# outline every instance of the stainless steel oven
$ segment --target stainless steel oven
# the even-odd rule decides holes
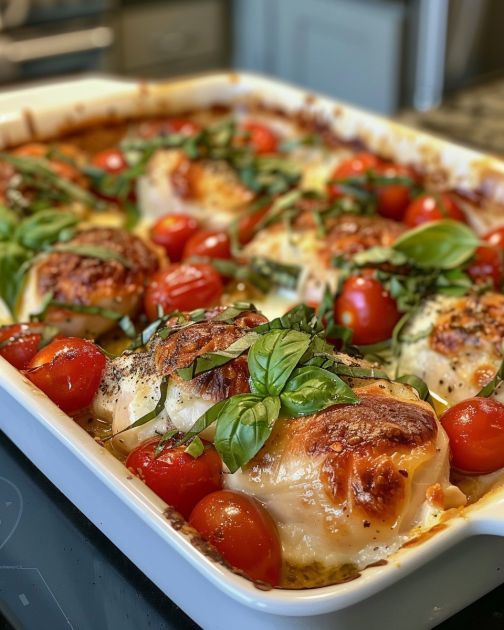
[[[114,32],[112,28],[112,19],[115,0],[0,0],[0,84],[11,83],[85,71],[99,71],[111,69],[111,58],[110,53],[114,39]]]

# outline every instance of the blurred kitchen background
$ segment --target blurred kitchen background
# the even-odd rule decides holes
[[[444,133],[448,124],[448,135],[504,154],[504,128],[494,124],[504,125],[504,0],[0,0],[0,87],[57,76],[80,73],[103,72],[146,78],[162,78],[217,69],[243,69],[274,75],[303,86],[388,115],[399,115],[407,121]],[[498,119],[490,128],[474,129],[475,116]]]

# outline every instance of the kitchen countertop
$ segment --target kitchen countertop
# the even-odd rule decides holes
[[[450,97],[439,107],[428,112],[423,113],[407,110],[399,113],[396,118],[403,123],[446,138],[498,156],[504,158],[504,77],[464,90]]]

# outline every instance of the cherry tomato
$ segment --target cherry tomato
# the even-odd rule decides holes
[[[484,474],[493,472],[504,467],[504,405],[496,400],[479,397],[475,397],[460,402],[449,409],[441,416],[440,420],[449,437],[452,456],[452,465],[461,471]]]
[[[181,260],[184,247],[188,239],[196,233],[199,229],[199,224],[197,220],[188,215],[174,213],[165,215],[156,222],[151,229],[150,234],[152,241],[164,248],[172,262],[177,262]]]
[[[209,230],[200,230],[187,240],[183,250],[183,258],[195,256],[202,257],[228,259],[231,258],[231,250],[230,239],[228,233],[223,231]]]
[[[94,343],[85,339],[71,337],[54,340],[36,354],[30,362],[25,375],[64,411],[68,413],[73,412],[88,406],[91,402],[98,388],[106,361],[103,354]]]
[[[451,219],[463,222],[466,222],[463,212],[449,194],[445,193],[441,193],[436,195],[426,193],[416,198],[407,208],[404,218],[404,222],[411,227],[415,227],[427,222],[445,219]]]
[[[249,134],[248,142],[258,154],[268,154],[277,152],[279,139],[276,133],[267,126],[261,123],[250,121],[243,123],[243,127]]]
[[[267,213],[270,207],[268,206],[263,208],[252,214],[242,216],[239,221],[238,226],[238,238],[241,245],[245,245],[251,241],[254,235],[255,229]]]
[[[218,490],[222,487],[222,462],[215,448],[208,443],[204,443],[205,447],[204,453],[196,458],[185,452],[185,446],[172,447],[169,442],[159,456],[155,458],[155,448],[160,441],[160,437],[154,437],[145,441],[131,451],[126,460],[126,465],[134,474],[139,476],[155,493],[187,519],[195,505],[208,494]]]
[[[199,308],[204,308],[217,304],[223,292],[223,284],[219,275],[211,265],[200,263],[175,263],[154,274],[145,292],[144,301],[144,307],[148,317],[152,320],[157,319],[157,306],[161,305],[166,314],[175,310],[193,310]]]
[[[243,571],[250,579],[264,581],[274,586],[280,584],[282,563],[280,539],[273,519],[257,500],[240,492],[221,490],[208,495],[197,504],[190,516],[189,523],[220,552],[223,558],[232,566]]]
[[[353,342],[359,345],[365,345],[380,342],[390,338],[395,325],[400,317],[395,300],[391,297],[378,280],[368,277],[351,276],[344,283],[342,293],[336,298],[334,308],[335,321],[339,324],[350,328],[353,332]]]
[[[484,236],[484,240],[488,241],[492,245],[499,248],[504,249],[504,226],[493,229]]]
[[[344,194],[337,180],[344,180],[351,178],[359,177],[364,175],[369,171],[376,171],[383,163],[378,157],[373,154],[365,152],[361,152],[354,155],[341,162],[335,169],[331,176],[331,180],[335,180],[327,185],[327,193],[330,199],[336,199]]]
[[[407,208],[412,201],[411,192],[411,186],[404,184],[395,183],[391,184],[380,184],[376,186],[375,190],[377,198],[377,211],[381,216],[398,221],[402,220]],[[387,164],[379,166],[377,170],[379,175],[389,178],[407,177],[415,181],[416,175],[410,168],[399,165]]]
[[[93,165],[108,173],[116,174],[121,172],[128,168],[128,164],[122,151],[116,148],[109,148],[111,149],[104,150],[94,155],[92,161]]]
[[[0,355],[19,370],[26,369],[29,363],[38,351],[39,344],[42,338],[41,334],[43,326],[39,324],[16,324],[12,325],[0,327]]]
[[[497,247],[481,247],[476,250],[474,259],[471,263],[467,270],[469,274],[474,281],[480,280],[485,281],[492,280],[493,288],[499,291],[504,278],[504,250]]]

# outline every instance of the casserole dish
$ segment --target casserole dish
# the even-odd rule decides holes
[[[3,360],[0,367],[3,411],[0,427],[59,488],[168,595],[204,627],[224,627],[230,618],[249,627],[355,627],[382,618],[382,625],[400,625],[406,614],[422,628],[438,622],[501,582],[499,561],[504,555],[504,489],[495,489],[477,503],[439,526],[436,531],[398,551],[384,564],[366,569],[358,579],[344,584],[302,591],[277,590],[263,591],[195,550],[183,528],[179,532],[168,525],[164,504],[110,454],[39,393]],[[504,199],[504,166],[495,160],[392,124],[382,119],[269,80],[245,75],[218,75],[165,84],[139,84],[95,79],[37,89],[39,94],[20,93],[23,102],[37,98],[39,104],[36,109],[20,109],[15,96],[5,96],[0,127],[0,141],[4,147],[34,139],[42,139],[101,120],[126,118],[203,107],[216,103],[232,104],[244,99],[259,99],[265,104],[291,112],[301,111],[328,120],[336,133],[346,139],[360,139],[373,150],[398,161],[418,164],[448,181],[450,186],[470,192],[477,190],[483,201],[479,213],[470,218],[474,224],[489,227],[499,219],[499,205]],[[472,564],[472,582],[461,585],[459,576],[464,574],[457,562]]]

